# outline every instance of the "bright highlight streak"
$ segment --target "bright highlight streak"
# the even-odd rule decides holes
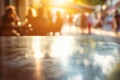
[[[33,37],[32,43],[32,47],[34,54],[33,56],[37,59],[44,57],[43,56],[41,52],[41,47],[40,43],[41,45],[40,37],[36,36],[37,37]]]
[[[33,16],[36,17],[37,15],[37,14],[36,10],[32,8]]]

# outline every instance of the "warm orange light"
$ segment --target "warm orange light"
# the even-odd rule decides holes
[[[66,0],[54,0],[54,3],[57,4],[64,4],[68,1]]]
[[[104,4],[102,7],[102,8],[104,11],[107,7],[108,6]]]
[[[69,2],[74,2],[74,0],[69,0]]]
[[[57,11],[61,12],[63,15],[64,11],[62,8],[52,8],[52,13],[55,14],[56,14]]]
[[[62,17],[64,13],[64,9],[60,8],[56,8],[58,7],[54,8],[51,9],[53,17],[53,21],[55,24],[56,18],[56,13],[58,10],[61,14]]]
[[[37,15],[37,13],[35,9],[33,8],[32,7],[33,16],[36,17]]]

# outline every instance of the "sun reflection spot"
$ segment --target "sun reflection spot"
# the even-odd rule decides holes
[[[40,53],[36,53],[35,55],[34,53],[34,58],[39,59],[43,57]]]
[[[83,78],[81,74],[74,76],[69,78],[68,80],[83,80]]]
[[[41,42],[41,41],[40,37],[36,36],[37,37],[33,37],[32,44],[33,56],[35,59],[38,59],[43,57],[41,50],[41,44],[40,46]]]
[[[54,40],[54,42],[51,46],[51,55],[50,53],[51,57],[52,57],[58,58],[63,62],[61,63],[66,65],[68,60],[67,59],[68,55],[71,54],[73,46],[72,45],[72,39],[73,41],[72,37],[56,37]]]
[[[57,37],[54,41],[54,43],[52,45],[52,54],[57,57],[65,57],[65,55],[67,55],[68,53],[72,53],[70,52],[72,48],[72,38],[70,37],[65,38],[67,37]]]
[[[107,74],[108,73],[111,71],[114,66],[115,62],[114,57],[109,55],[106,56],[95,54],[94,58],[95,56],[95,62],[101,66],[102,68],[103,73]]]

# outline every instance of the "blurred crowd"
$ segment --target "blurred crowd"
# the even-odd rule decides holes
[[[5,13],[2,17],[1,25],[0,30],[0,35],[13,35],[17,36],[28,35],[38,35],[42,36],[51,35],[55,35],[56,32],[59,32],[59,35],[61,35],[61,30],[63,25],[67,22],[70,26],[74,24],[75,26],[80,27],[82,35],[83,34],[85,34],[85,30],[87,30],[87,34],[91,34],[91,28],[102,28],[106,23],[110,25],[112,29],[116,34],[117,35],[120,28],[120,14],[118,10],[111,14],[107,13],[103,13],[102,10],[100,14],[90,13],[81,12],[76,18],[76,14],[68,14],[69,16],[68,18],[66,13],[66,15],[62,15],[60,11],[56,11],[55,16],[54,14],[55,19],[54,19],[52,14],[50,10],[47,10],[47,14],[46,16],[44,7],[39,7],[37,10],[32,7],[30,7],[27,11],[26,15],[23,22],[22,22],[17,14],[16,10],[14,6],[10,5],[5,8]]]
[[[41,7],[37,10],[36,10],[32,7],[29,8],[26,14],[24,21],[21,22],[19,17],[18,16],[16,12],[15,7],[10,5],[11,6],[7,6],[5,10],[5,14],[2,17],[2,24],[0,28],[1,35],[19,35],[17,36],[22,35],[39,35],[43,36],[47,35],[51,32],[53,32],[53,36],[55,32],[60,32],[63,22],[63,19],[60,12],[58,10],[56,13],[56,18],[55,22],[53,22],[52,15],[50,11],[47,12],[47,17],[45,16],[44,9],[45,8]]]

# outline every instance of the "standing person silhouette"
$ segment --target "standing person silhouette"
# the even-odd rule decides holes
[[[87,18],[87,24],[88,30],[88,34],[92,34],[91,33],[92,22],[93,22],[91,14],[89,13],[88,17]]]
[[[73,18],[72,14],[69,14],[69,22],[70,26],[71,26],[73,22]]]
[[[38,17],[37,15],[36,20],[37,24],[36,22],[36,28],[37,34],[42,36],[46,36],[48,32],[47,21],[47,20],[44,15],[45,15],[45,10],[44,12],[45,9],[42,5],[40,8],[39,6],[38,13]]]
[[[47,13],[47,23],[48,27],[47,25],[48,29],[48,35],[52,35],[50,34],[52,31],[53,25],[53,19],[52,14],[49,10]],[[53,34],[54,33],[52,33],[52,34]]]
[[[83,35],[85,33],[85,29],[87,25],[87,18],[85,14],[83,12],[81,15],[81,21],[80,19],[81,23],[80,21],[81,27],[80,25],[81,29]]]
[[[61,35],[61,29],[63,24],[63,20],[60,12],[58,10],[56,13],[56,21],[54,27],[54,31],[53,29],[54,33],[59,32]]]
[[[115,32],[117,36],[118,34],[118,32],[120,28],[120,12],[119,14],[118,10],[116,10],[115,13],[114,19],[115,18],[116,25]]]
[[[32,7],[30,7],[27,11],[26,13],[25,20],[23,23],[24,27],[24,31],[22,31],[26,34],[35,35],[36,30],[35,32],[36,23],[36,19],[35,21],[36,14],[35,16],[36,13],[36,10]]]

